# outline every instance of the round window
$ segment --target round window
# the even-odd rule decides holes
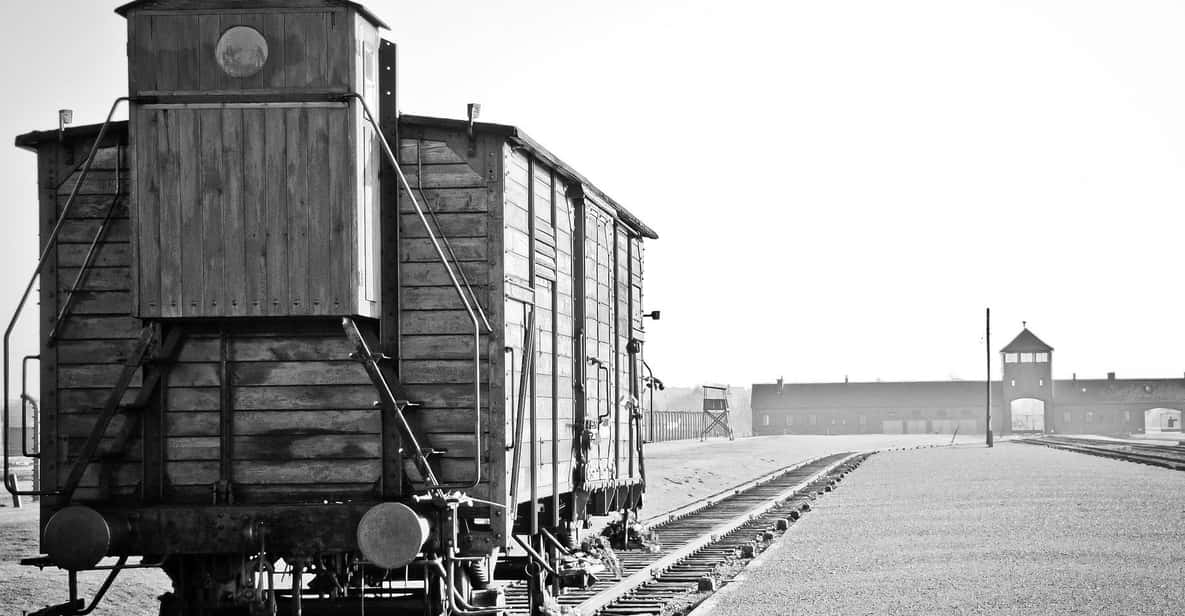
[[[246,26],[235,26],[225,31],[218,42],[215,52],[217,63],[230,77],[243,78],[253,76],[262,69],[268,57],[268,45],[262,34],[253,28]]]

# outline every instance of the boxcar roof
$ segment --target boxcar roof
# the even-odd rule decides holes
[[[146,8],[180,9],[197,8],[284,8],[303,5],[318,5],[332,4],[352,7],[378,27],[389,29],[387,25],[373,13],[363,5],[349,0],[306,0],[302,3],[289,0],[280,1],[274,0],[254,0],[245,4],[241,1],[219,0],[136,0],[117,7],[114,11],[125,18],[128,12],[142,6]]]
[[[644,236],[650,239],[657,239],[658,235],[655,231],[594,185],[582,175],[515,126],[498,124],[476,122],[474,126],[475,130],[499,135],[515,145],[525,149],[538,158],[543,160],[569,179],[580,183],[597,199],[613,209],[621,220]],[[406,125],[466,130],[469,123],[465,120],[409,115],[400,115],[400,122]]]
[[[58,130],[34,131],[19,135],[15,138],[14,142],[17,147],[28,150],[35,151],[38,146],[44,143],[59,141],[59,136],[64,140],[95,137],[101,131],[102,123],[69,127],[60,133]],[[112,137],[127,134],[128,121],[112,121],[108,127],[107,136]]]

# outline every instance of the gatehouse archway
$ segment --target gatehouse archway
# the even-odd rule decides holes
[[[1011,431],[1020,433],[1031,432],[1043,433],[1045,429],[1045,401],[1034,398],[1018,398],[1010,402]]]

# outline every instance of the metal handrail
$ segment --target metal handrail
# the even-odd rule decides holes
[[[40,457],[40,452],[31,452],[28,445],[30,440],[27,438],[28,426],[28,409],[31,404],[34,414],[39,414],[39,406],[36,400],[27,393],[28,361],[33,360],[40,361],[40,355],[29,355],[22,358],[22,388],[21,395],[22,405],[21,409],[22,415],[21,423],[22,451],[24,457],[32,458],[36,458]],[[37,439],[37,430],[35,425],[34,430],[34,439]]]
[[[3,403],[4,407],[2,420],[4,433],[2,451],[3,457],[3,481],[7,490],[15,496],[45,496],[54,495],[58,491],[44,491],[36,490],[22,491],[9,481],[10,468],[8,457],[9,406],[10,384],[9,378],[10,364],[10,340],[17,321],[21,315],[30,293],[57,241],[58,236],[66,220],[71,206],[74,202],[93,164],[96,154],[102,143],[116,110],[121,103],[129,101],[129,97],[120,97],[114,101],[102,125],[80,172],[79,176],[67,199],[58,218],[46,239],[36,266],[27,284],[4,334],[3,343]],[[117,176],[120,171],[116,169]]]
[[[482,324],[451,263],[446,256],[439,239],[429,223],[424,211],[400,166],[399,161],[363,97],[357,93],[344,94],[343,100],[357,100],[381,145],[403,188],[407,193],[416,212],[436,252],[441,263],[445,268],[453,287],[467,312],[473,326],[473,342],[474,430],[475,451],[474,458],[474,478],[472,482],[452,482],[438,485],[433,487],[448,488],[472,489],[481,483],[482,434],[481,429],[481,349],[480,338],[482,331]]]

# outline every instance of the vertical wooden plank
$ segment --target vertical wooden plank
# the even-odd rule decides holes
[[[267,87],[278,89],[286,88],[288,67],[286,59],[288,52],[289,44],[286,34],[286,19],[283,14],[275,13],[268,13],[263,18],[263,32],[266,40],[276,42],[269,45],[269,58],[261,74],[266,75],[265,82]],[[278,176],[268,176],[273,178]]]
[[[52,251],[46,261],[39,285],[40,324],[39,347],[41,356],[39,377],[41,407],[42,411],[38,427],[41,433],[38,445],[42,455],[35,463],[40,489],[53,490],[58,487],[58,466],[60,461],[58,435],[58,346],[48,344],[48,336],[55,323],[58,310],[57,253]],[[39,247],[44,248],[43,244],[57,219],[58,207],[56,188],[60,180],[56,170],[61,168],[63,146],[55,143],[39,146],[38,151],[39,225]],[[58,506],[57,499],[51,497],[41,499],[40,515],[42,530],[53,509]]]
[[[305,16],[306,20],[304,46],[306,52],[304,81],[307,87],[325,87],[328,83],[328,65],[330,30],[330,13],[312,13]]]
[[[291,314],[309,314],[309,263],[308,239],[309,227],[308,179],[309,117],[307,111],[297,108],[287,110],[286,124],[287,146],[287,166],[286,173],[289,229],[287,245],[289,303],[285,312]]]
[[[243,190],[245,275],[244,279],[245,311],[248,315],[266,315],[267,295],[267,256],[266,233],[268,222],[266,218],[266,205],[269,188],[268,178],[265,174],[266,158],[265,109],[244,109],[243,114]]]
[[[159,112],[140,111],[132,115],[132,121],[136,123],[135,143],[131,149],[137,158],[135,165],[135,179],[136,193],[130,197],[134,200],[129,209],[133,219],[133,246],[135,254],[132,262],[136,267],[138,283],[134,291],[137,301],[132,302],[135,313],[156,316],[161,314],[161,295],[160,274],[161,262],[160,239],[162,234],[161,217],[166,206],[166,194],[161,184],[175,182],[176,177],[157,172],[163,152],[156,147],[157,141],[163,136],[167,139],[168,128],[161,125]]]
[[[249,77],[227,79],[233,89],[240,90],[262,89],[266,88],[275,68],[271,55],[273,47],[280,47],[269,42],[282,40],[282,38],[274,38],[267,30],[267,21],[268,15],[261,13],[238,13],[233,16],[233,21],[224,20],[222,26],[224,30],[236,25],[248,26],[260,32],[269,43],[269,59],[260,71]]]
[[[202,224],[201,202],[198,185],[198,181],[201,165],[201,153],[198,148],[201,137],[196,112],[189,110],[172,110],[162,112],[176,124],[178,139],[174,156],[180,159],[179,185],[175,200],[170,209],[175,212],[171,221],[175,226],[167,237],[172,246],[166,258],[162,271],[162,288],[171,289],[170,303],[165,306],[165,314],[169,316],[197,315],[201,306],[201,279],[204,257],[202,238],[199,232]],[[170,126],[170,136],[174,132]]]
[[[186,45],[178,44],[177,54],[178,62],[178,86],[184,89],[198,89],[201,79],[201,56],[203,49],[201,45],[191,43]],[[192,31],[200,26],[198,17],[191,15],[177,15],[172,27],[176,29],[178,40],[185,40],[184,33]],[[211,47],[211,61],[213,57],[213,47]],[[211,45],[217,45],[215,40]]]
[[[334,232],[331,221],[332,182],[333,172],[331,165],[335,162],[330,153],[329,117],[335,110],[320,108],[311,108],[306,111],[309,118],[308,139],[308,176],[307,181],[309,213],[309,230],[308,239],[309,313],[314,314],[331,314],[330,286],[332,277],[340,277],[347,274],[331,269],[332,239]]]
[[[350,68],[354,55],[353,51],[356,44],[356,36],[360,28],[367,27],[357,23],[354,11],[342,8],[333,10],[329,15],[327,45],[326,72],[327,86],[332,89],[340,91],[361,91],[351,87]]]
[[[145,60],[146,70],[153,72],[154,90],[176,90],[181,84],[182,56],[187,55],[180,42],[185,38],[183,29],[184,17],[173,15],[153,15],[142,18],[143,22],[149,24],[151,31],[152,48],[155,52],[150,62]]]
[[[353,273],[348,255],[352,248],[346,237],[346,208],[350,207],[350,179],[353,175],[352,171],[354,158],[348,144],[348,108],[344,106],[328,110],[328,201],[324,206],[329,220],[324,229],[328,252],[327,266],[329,274],[327,304],[322,310],[331,314],[345,314],[354,312],[350,299],[352,292]]]
[[[228,107],[222,110],[222,172],[224,184],[222,245],[226,264],[222,282],[225,305],[219,314],[241,316],[246,315],[246,244],[244,186],[244,154],[245,144],[242,108]]]
[[[288,262],[287,249],[289,229],[287,174],[287,136],[286,119],[290,112],[282,109],[264,110],[265,118],[264,136],[265,144],[265,167],[264,172],[266,179],[265,210],[266,230],[264,234],[264,248],[266,252],[266,303],[263,314],[272,315],[286,314],[290,306],[288,280]]]
[[[198,262],[192,270],[187,265],[184,276],[196,275],[201,307],[196,316],[212,316],[225,314],[224,292],[226,288],[226,261],[222,238],[225,216],[225,202],[222,151],[222,115],[218,109],[204,109],[197,112],[200,136],[199,148],[201,155],[200,184],[199,189],[204,262]],[[186,228],[186,234],[194,232],[196,228]]]
[[[222,90],[225,86],[223,79],[225,74],[218,65],[215,59],[215,49],[221,34],[221,20],[219,15],[204,14],[197,17],[198,29],[197,63],[198,89],[203,91]]]

